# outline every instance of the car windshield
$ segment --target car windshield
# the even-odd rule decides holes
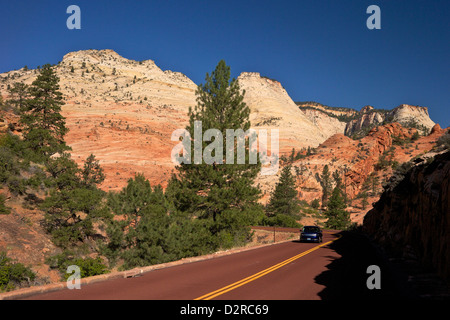
[[[317,227],[311,226],[313,227],[305,227],[303,228],[303,232],[309,232],[313,233],[316,232],[320,232],[320,229]]]

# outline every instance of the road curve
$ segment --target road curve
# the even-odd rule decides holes
[[[277,300],[320,299],[319,294],[325,287],[314,280],[318,275],[327,270],[327,264],[340,257],[329,245],[339,237],[334,233],[324,233],[323,243],[302,243],[295,241],[282,243],[225,256],[208,260],[191,263],[145,273],[138,277],[111,280],[82,286],[79,290],[71,290],[67,289],[28,297],[27,299],[52,300],[125,300],[129,299],[138,300],[172,300],[215,299],[236,299],[245,300],[264,299]]]

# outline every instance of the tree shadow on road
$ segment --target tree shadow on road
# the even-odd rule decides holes
[[[321,273],[315,279],[316,283],[326,286],[318,295],[324,300],[396,300],[419,299],[408,287],[407,282],[407,276],[398,273],[390,267],[388,262],[378,250],[370,243],[369,239],[359,232],[349,232],[345,231],[341,233],[342,237],[327,246],[340,255],[340,258],[330,257],[331,263],[327,266],[328,270]],[[381,289],[369,289],[367,285],[367,280],[373,273],[366,270],[371,265],[377,265],[380,269]]]

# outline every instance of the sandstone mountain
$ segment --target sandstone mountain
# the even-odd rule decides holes
[[[279,128],[280,148],[280,153],[290,152],[292,148],[299,149],[311,146],[317,146],[327,138],[334,133],[325,127],[321,127],[312,122],[296,105],[282,86],[280,82],[266,77],[262,77],[259,73],[253,72],[244,72],[238,78],[241,88],[245,90],[245,96],[244,100],[250,108],[251,112],[250,120],[254,129],[267,129],[269,134],[271,129]]]
[[[127,179],[133,176],[135,172],[143,172],[152,183],[164,185],[174,166],[170,158],[171,151],[177,142],[170,141],[173,130],[186,127],[188,109],[196,104],[196,84],[179,72],[161,70],[152,60],[136,61],[124,58],[112,50],[83,50],[66,54],[54,68],[60,78],[60,88],[65,97],[66,104],[62,107],[69,131],[65,139],[73,150],[73,158],[80,163],[92,153],[99,159],[107,174],[103,188],[107,190],[118,190],[126,184]],[[271,129],[279,129],[280,153],[287,153],[293,148],[298,150],[310,146],[317,146],[336,132],[327,127],[315,124],[300,111],[279,82],[261,76],[257,73],[244,72],[238,78],[242,89],[246,90],[245,101],[251,109],[251,121],[254,129],[268,129],[268,147],[270,152]],[[14,82],[32,83],[37,74],[36,70],[22,69],[0,74],[0,93],[8,99],[8,86],[12,86]]]
[[[297,179],[297,188],[300,199],[310,203],[315,199],[321,200],[322,188],[317,178],[322,172],[325,165],[329,167],[330,173],[337,171],[342,179],[346,193],[350,201],[349,211],[352,221],[361,224],[366,212],[372,208],[371,204],[379,199],[383,185],[387,184],[394,171],[402,164],[429,153],[436,145],[436,141],[449,129],[442,129],[437,123],[432,129],[429,135],[418,137],[416,128],[405,128],[398,123],[390,123],[372,129],[365,137],[355,140],[341,133],[333,135],[316,148],[312,148],[310,153],[303,152],[301,157],[290,162],[292,166],[292,172]],[[261,177],[259,181],[266,196],[264,201],[267,201],[274,185],[278,180],[278,176]],[[362,204],[365,193],[367,204]]]
[[[80,164],[93,152],[106,172],[106,179],[101,188],[108,190],[120,190],[136,172],[142,172],[152,183],[165,185],[174,166],[170,158],[171,150],[177,142],[170,141],[173,130],[186,127],[188,109],[196,104],[196,84],[180,72],[162,71],[152,60],[139,61],[129,60],[110,50],[83,50],[66,54],[55,67],[66,103],[62,108],[69,130],[65,140],[72,148],[72,156]],[[330,141],[354,145],[354,141],[343,136],[361,128],[374,127],[388,120],[403,123],[412,119],[429,130],[434,124],[429,117],[426,108],[402,105],[389,112],[381,113],[368,106],[359,112],[348,108],[332,108],[313,102],[295,104],[280,82],[262,76],[255,72],[243,72],[238,78],[241,88],[245,90],[245,101],[251,109],[251,122],[254,129],[267,129],[269,142],[271,129],[278,129],[280,137],[280,154],[288,155],[293,148],[298,151],[321,146],[323,161],[329,161],[333,158],[352,157],[356,155],[333,153],[335,148]],[[37,70],[23,69],[0,74],[0,94],[8,100],[8,87],[17,81],[29,84],[36,78]],[[18,119],[10,113],[1,118],[7,118],[10,128],[17,127]],[[262,177],[268,187],[274,184],[271,177]],[[1,126],[6,128],[7,122],[3,121]],[[327,145],[334,148],[328,150]]]
[[[342,133],[348,136],[359,137],[364,137],[373,128],[383,124],[397,122],[406,127],[413,127],[419,129],[423,135],[428,134],[435,124],[430,118],[427,107],[414,106],[406,104],[403,104],[391,110],[381,109],[376,109],[369,105],[362,108],[359,112],[351,108],[333,107],[325,106],[316,102],[295,102],[299,107],[313,123],[329,132]]]
[[[349,121],[345,128],[345,134],[351,136],[365,130],[367,130],[384,123],[388,123],[397,122],[406,127],[414,127],[419,129],[423,134],[427,134],[435,124],[430,118],[426,107],[413,106],[405,104],[403,104],[390,111],[386,110],[377,110],[370,106],[364,107],[360,112],[357,118]]]
[[[124,186],[127,180],[137,172],[142,172],[154,183],[162,183],[173,166],[170,160],[170,152],[174,144],[170,139],[173,131],[186,125],[188,108],[195,105],[195,93],[196,85],[189,79],[180,73],[169,71],[163,71],[150,60],[140,62],[126,59],[111,50],[86,50],[67,54],[55,68],[60,80],[60,90],[64,94],[66,103],[63,107],[62,113],[66,118],[69,131],[65,140],[73,148],[72,157],[80,163],[93,152],[100,161],[107,175],[103,188],[107,190],[116,190]],[[1,87],[3,96],[7,95],[7,86],[15,82],[31,83],[36,78],[36,70],[20,70],[0,75],[3,79]]]

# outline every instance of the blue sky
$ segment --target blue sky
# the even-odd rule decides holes
[[[26,66],[31,68],[48,63],[58,63],[67,52],[85,49],[112,49],[126,58],[137,60],[152,59],[162,69],[182,72],[198,84],[203,82],[206,72],[211,72],[220,59],[224,59],[231,68],[232,76],[237,77],[242,71],[252,71],[280,81],[294,101],[316,101],[330,106],[347,107],[359,110],[367,104],[379,108],[391,109],[403,103],[427,106],[432,119],[445,127],[450,126],[450,0],[393,0],[387,1],[369,0],[313,0],[309,1],[257,0],[226,1],[208,0],[108,1],[104,0],[12,1],[0,0],[0,73]],[[70,30],[66,28],[67,8],[72,3],[81,8],[81,30]],[[381,8],[381,30],[370,30],[366,27],[367,7],[374,4]]]

